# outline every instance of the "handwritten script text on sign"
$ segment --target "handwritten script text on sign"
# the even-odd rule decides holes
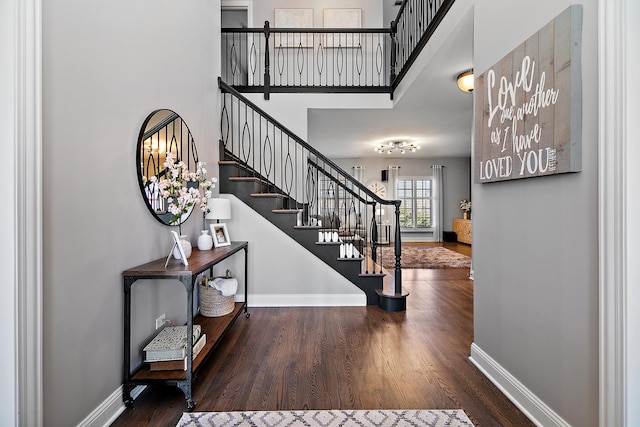
[[[494,69],[489,70],[486,79],[487,96],[489,112],[487,123],[487,128],[492,128],[494,119],[499,112],[500,126],[495,126],[491,132],[491,144],[502,146],[501,152],[507,151],[507,144],[511,144],[512,151],[520,160],[519,176],[524,176],[525,169],[531,174],[556,170],[555,148],[537,148],[543,131],[539,124],[535,124],[529,132],[521,132],[517,123],[522,123],[526,115],[537,116],[540,109],[556,104],[560,90],[545,87],[546,77],[546,72],[542,72],[538,82],[534,82],[536,62],[526,55],[522,61],[520,70],[516,72],[514,80],[510,81],[503,75],[497,85]],[[495,176],[512,176],[513,161],[511,156],[498,157],[500,158],[480,162],[480,171],[481,179],[489,179]],[[525,102],[517,105],[517,91],[522,91],[529,96]]]

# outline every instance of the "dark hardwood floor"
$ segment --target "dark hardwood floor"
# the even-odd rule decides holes
[[[473,336],[473,281],[468,279],[469,269],[433,270],[404,269],[403,274],[404,285],[410,292],[406,312],[390,313],[375,307],[279,308],[250,308],[251,319],[239,318],[199,375],[194,385],[195,411],[288,410],[321,409],[463,409],[476,426],[529,426],[533,425],[468,359]],[[184,395],[176,387],[154,386],[146,389],[138,398],[133,409],[127,409],[112,426],[174,426],[185,409]],[[444,245],[468,255],[472,247],[456,243]]]

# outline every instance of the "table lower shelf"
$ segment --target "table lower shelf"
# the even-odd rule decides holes
[[[195,317],[193,323],[201,325],[202,329],[202,333],[206,335],[207,342],[202,350],[193,361],[193,372],[197,371],[201,364],[205,362],[210,354],[220,342],[228,330],[239,316],[245,307],[245,303],[239,303],[237,302],[232,312],[224,316],[216,317],[207,317],[200,315]],[[148,363],[142,363],[130,377],[131,383],[144,383],[144,384],[162,381],[177,381],[186,380],[186,376],[187,372],[185,370],[151,371]]]

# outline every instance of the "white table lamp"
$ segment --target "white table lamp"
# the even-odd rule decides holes
[[[219,223],[221,219],[231,219],[231,213],[230,200],[222,198],[210,198],[207,203],[208,208],[209,212],[206,216],[206,220],[215,220]]]

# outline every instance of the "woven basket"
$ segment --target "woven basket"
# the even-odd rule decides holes
[[[199,296],[200,314],[206,317],[219,317],[230,313],[234,310],[235,304],[233,295],[227,297],[223,296],[220,291],[212,287],[206,285],[207,281],[202,280],[199,286]]]

